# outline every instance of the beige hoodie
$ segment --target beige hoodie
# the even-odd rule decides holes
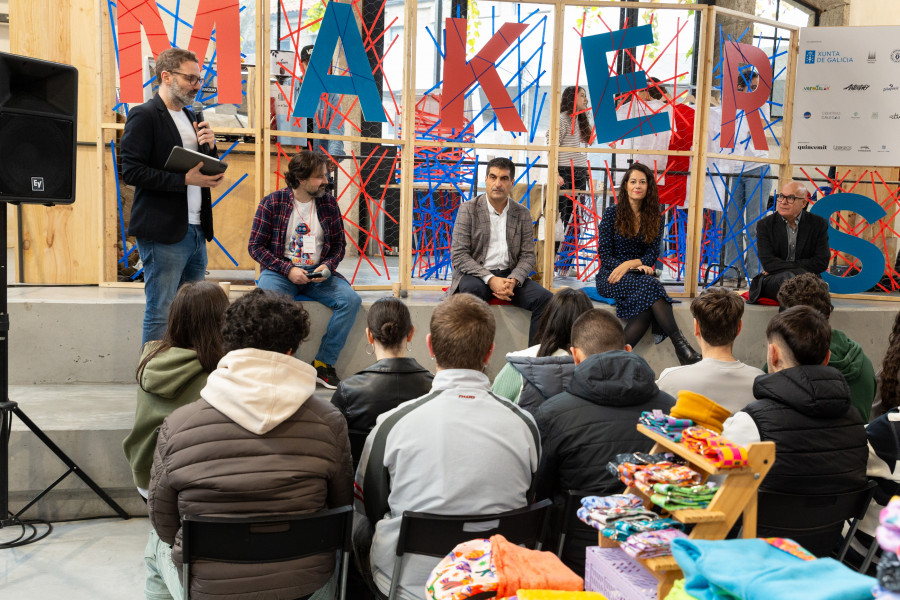
[[[230,352],[220,360],[215,371],[209,375],[206,386],[201,393],[201,397],[214,407],[246,430],[259,435],[265,434],[282,423],[297,411],[314,394],[316,373],[312,366],[289,355],[249,348]]]

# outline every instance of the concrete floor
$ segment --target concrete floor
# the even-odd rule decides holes
[[[127,600],[143,598],[145,572],[143,560],[143,551],[151,523],[145,518],[105,519],[56,523],[48,538],[19,548],[0,550],[0,597],[12,600],[45,600],[51,598],[65,598],[69,600]],[[18,536],[21,530],[17,527],[0,529],[0,543],[8,542]]]

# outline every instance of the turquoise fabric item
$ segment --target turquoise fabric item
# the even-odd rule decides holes
[[[586,286],[581,288],[588,296],[591,300],[611,305],[615,305],[615,299],[606,297],[600,296],[595,286]]]
[[[830,558],[806,561],[778,549],[760,539],[746,539],[717,541],[677,539],[672,542],[672,553],[685,575],[685,591],[699,600],[714,600],[738,598],[745,600],[870,600],[876,580],[856,572]]]

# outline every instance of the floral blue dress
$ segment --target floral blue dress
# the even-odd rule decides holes
[[[654,268],[659,255],[662,233],[662,226],[656,238],[649,244],[636,237],[623,237],[615,228],[617,206],[613,205],[604,212],[598,231],[598,252],[601,265],[595,280],[598,294],[605,297],[614,298],[616,302],[616,313],[619,318],[628,320],[648,309],[659,299],[664,299],[670,303],[676,302],[669,297],[659,279],[648,274],[640,274],[626,273],[616,284],[610,284],[607,280],[611,272],[623,262],[639,258],[642,264]]]

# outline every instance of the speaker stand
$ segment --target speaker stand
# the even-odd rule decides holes
[[[18,539],[5,543],[0,543],[0,549],[20,546],[40,540],[50,533],[52,527],[48,522],[37,520],[24,520],[19,517],[23,514],[69,475],[74,473],[86,484],[111,508],[123,519],[128,519],[129,515],[101,488],[20,409],[17,403],[9,400],[9,339],[10,322],[8,311],[7,274],[6,255],[0,262],[0,471],[0,529],[11,527],[21,527],[23,531]],[[68,467],[66,471],[18,512],[14,514],[9,510],[9,445],[13,415],[28,427],[40,441]],[[5,253],[7,241],[7,209],[0,204],[0,248]],[[44,524],[49,529],[38,536],[35,524]]]

